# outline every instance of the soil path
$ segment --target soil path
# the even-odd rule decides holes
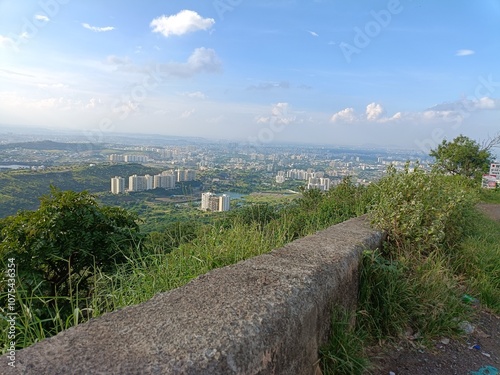
[[[479,209],[494,220],[499,221],[500,221],[500,204],[492,204],[482,203],[478,205]]]
[[[442,375],[500,375],[500,317],[485,310],[478,306],[478,313],[475,320],[471,324],[473,331],[458,339],[451,339],[444,337],[435,340],[431,346],[426,348],[419,347],[418,341],[408,339],[398,346],[385,348],[372,359],[377,369],[372,371],[372,374],[419,375],[429,374]],[[478,208],[494,220],[500,221],[500,204],[479,204]]]

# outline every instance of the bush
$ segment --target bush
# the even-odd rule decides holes
[[[395,244],[397,249],[402,250],[406,248],[427,253],[445,246],[449,248],[460,241],[467,226],[466,222],[468,215],[474,208],[477,198],[471,186],[471,181],[461,176],[446,176],[435,172],[427,173],[418,166],[410,170],[408,163],[403,172],[398,173],[392,165],[388,170],[387,175],[376,186],[374,204],[372,212],[372,222],[376,228],[387,231],[389,240]]]

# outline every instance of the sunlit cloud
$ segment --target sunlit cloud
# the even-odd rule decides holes
[[[333,123],[355,123],[359,124],[370,123],[387,123],[391,122],[420,123],[424,124],[441,122],[442,123],[460,123],[473,112],[497,110],[500,110],[500,99],[495,99],[487,97],[477,99],[464,99],[457,101],[438,104],[422,111],[412,112],[398,112],[391,116],[385,116],[386,110],[379,104],[375,103],[371,103],[367,106],[364,114],[358,113],[352,108],[346,108],[337,112],[331,116],[330,121]]]
[[[460,49],[462,50],[458,50],[455,55],[458,56],[467,56],[475,54],[475,51],[468,49]]]
[[[4,36],[0,35],[0,47],[11,47],[15,46],[14,40],[9,37]]]
[[[86,23],[82,23],[81,25],[85,28],[94,32],[106,32],[111,31],[115,29],[115,27],[111,26],[101,27],[91,26],[90,24]]]
[[[43,15],[38,14],[34,16],[35,19],[41,21],[48,22],[50,21],[49,17],[48,17],[44,15]]]
[[[154,33],[159,33],[166,37],[173,35],[179,36],[185,34],[201,30],[208,30],[215,24],[215,20],[212,18],[202,18],[197,12],[189,10],[183,10],[174,15],[168,16],[163,15],[151,21],[150,26]]]

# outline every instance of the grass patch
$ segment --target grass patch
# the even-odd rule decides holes
[[[486,203],[500,204],[500,189],[487,189],[481,188],[479,192],[480,201]]]
[[[364,352],[364,342],[361,331],[357,330],[354,324],[353,315],[346,311],[341,309],[335,309],[331,321],[331,334],[328,343],[320,349],[321,365],[323,375],[363,375],[369,368],[369,361]]]
[[[452,261],[456,274],[463,275],[468,293],[473,295],[480,300],[481,303],[495,311],[496,313],[500,313],[500,223],[487,218],[484,214],[477,213],[474,219],[474,231],[467,236],[452,257]]]

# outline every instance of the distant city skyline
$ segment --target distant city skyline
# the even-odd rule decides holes
[[[103,2],[92,0],[81,2],[65,0],[28,1],[3,0],[0,6],[0,123],[12,125],[79,131],[94,142],[101,134],[128,133],[145,133],[243,141],[252,144],[295,142],[343,145],[389,145],[426,151],[440,143],[443,138],[450,140],[461,133],[480,141],[500,132],[500,51],[498,47],[500,3],[493,0],[441,2],[425,2],[420,0],[358,1],[309,0],[199,1],[142,2],[110,0]]]

